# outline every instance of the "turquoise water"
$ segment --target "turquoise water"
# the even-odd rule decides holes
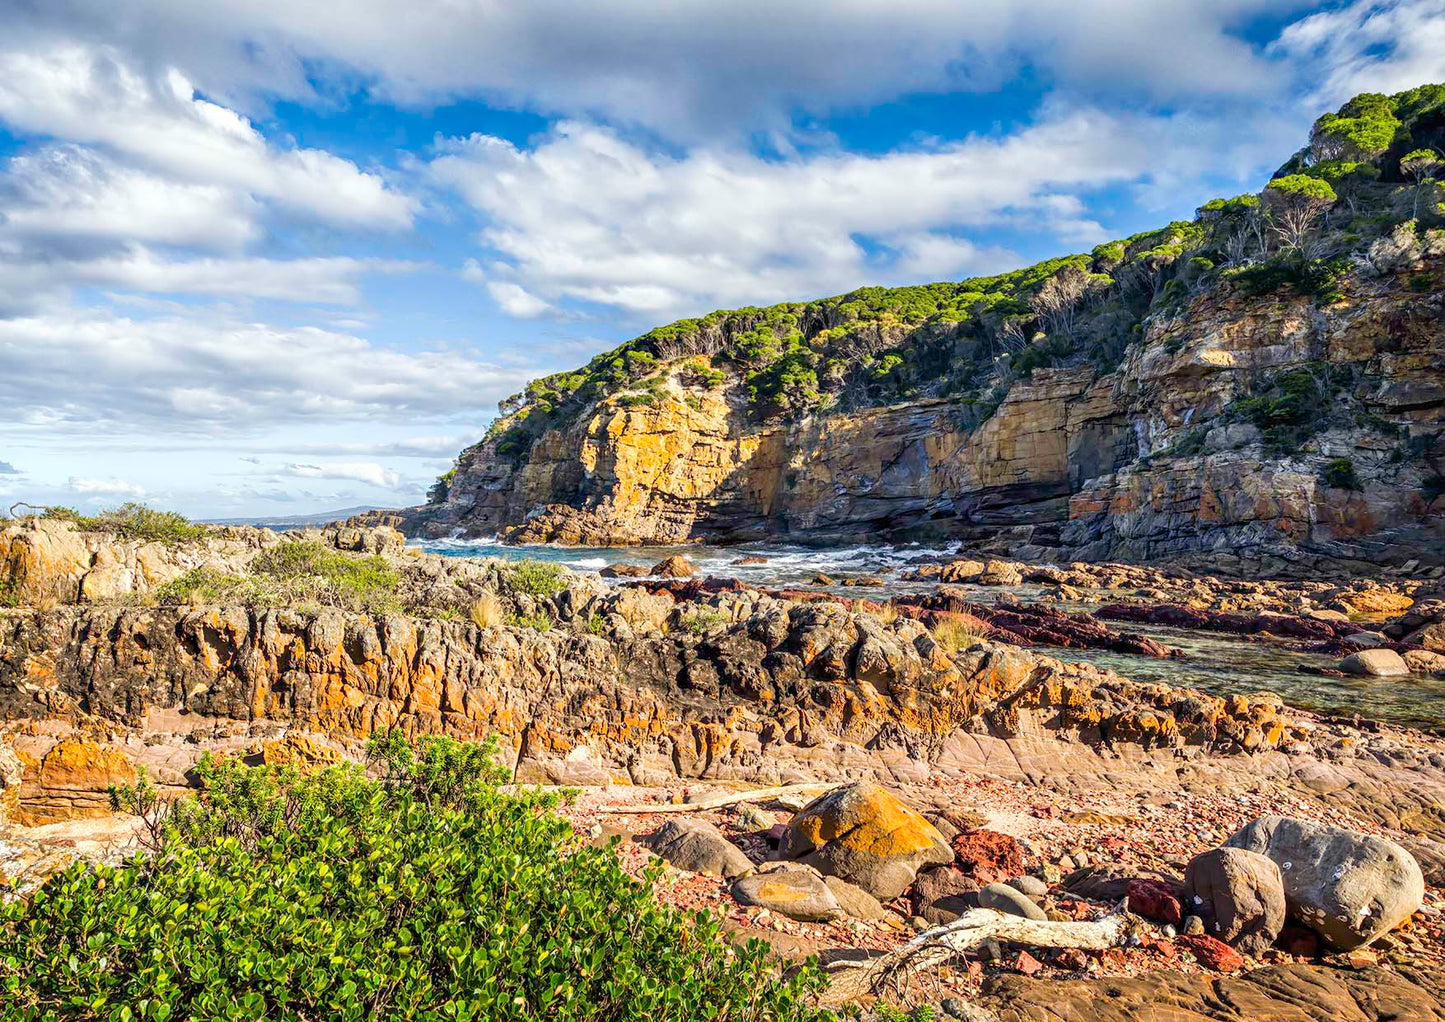
[[[1217,694],[1275,692],[1289,704],[1324,713],[1378,720],[1415,727],[1445,730],[1445,679],[1417,677],[1398,679],[1318,676],[1304,668],[1333,668],[1337,658],[1294,650],[1277,641],[1255,641],[1220,633],[1108,622],[1112,628],[1141,633],[1184,651],[1189,659],[1169,660],[1095,650],[1046,649],[1047,654],[1066,661],[1092,663],[1138,681],[1156,681]],[[826,548],[760,544],[726,547],[573,548],[549,546],[505,546],[486,540],[443,540],[418,543],[423,548],[444,555],[549,560],[580,570],[596,570],[614,563],[652,564],[676,552],[692,561],[703,575],[734,578],[763,587],[800,587],[852,597],[884,599],[893,594],[933,591],[935,583],[904,583],[896,577],[912,565],[956,553],[956,546],[857,546]],[[1043,586],[1021,586],[1008,588],[964,586],[978,603],[992,603],[1005,591],[1027,602],[1044,596]],[[820,572],[840,581],[846,577],[875,576],[885,580],[883,588],[817,587],[808,584]],[[737,565],[733,562],[750,554],[767,558],[766,565]],[[1061,605],[1054,601],[1052,605],[1069,613],[1088,613],[1089,605]]]

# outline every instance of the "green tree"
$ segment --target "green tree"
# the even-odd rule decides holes
[[[1310,242],[1317,224],[1324,213],[1339,200],[1332,186],[1325,180],[1305,174],[1293,174],[1271,180],[1264,190],[1264,200],[1269,212],[1273,229],[1282,243],[1308,258]]]
[[[1401,173],[1414,183],[1414,196],[1413,218],[1419,219],[1421,197],[1436,181],[1445,168],[1445,157],[1432,148],[1421,148],[1406,154],[1400,161]]]

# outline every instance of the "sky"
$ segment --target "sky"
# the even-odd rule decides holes
[[[254,517],[416,503],[460,449],[483,435],[502,397],[655,325],[710,310],[996,273],[1188,216],[1208,198],[1258,189],[1305,139],[1312,119],[1361,91],[1394,91],[1445,78],[1445,0],[1312,4],[1281,0],[792,0],[591,0],[206,0],[0,0],[0,380],[0,509],[16,500],[97,510],[132,499],[202,517]]]

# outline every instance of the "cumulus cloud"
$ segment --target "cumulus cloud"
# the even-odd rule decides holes
[[[0,461],[0,475],[17,475],[22,474],[11,464],[4,461]]]
[[[312,71],[318,59],[350,69],[381,99],[424,104],[462,95],[551,113],[596,115],[691,139],[742,129],[786,126],[793,113],[816,114],[920,92],[951,90],[993,91],[1028,67],[1035,77],[1085,93],[1144,95],[1160,100],[1260,93],[1278,76],[1276,70],[1232,30],[1255,15],[1277,15],[1304,6],[1296,0],[1113,0],[1104,6],[1063,0],[980,0],[966,5],[939,0],[803,0],[781,5],[763,0],[698,5],[651,0],[605,0],[582,6],[560,0],[427,5],[397,0],[363,0],[342,17],[321,0],[154,0],[144,5],[97,5],[74,0],[49,0],[15,16],[17,34],[59,32],[120,41],[155,67],[179,65],[210,95],[282,94],[295,98],[313,95]]]
[[[133,498],[144,497],[147,491],[142,487],[123,480],[113,478],[103,479],[83,478],[71,476],[67,482],[67,487],[70,491],[80,495],[92,497],[99,496],[116,496]]]
[[[1089,109],[1050,109],[1036,125],[1011,133],[875,154],[828,151],[779,162],[737,149],[696,149],[681,155],[647,150],[605,126],[566,121],[529,148],[484,134],[442,141],[430,168],[435,180],[457,191],[486,221],[479,238],[491,254],[487,270],[475,259],[462,271],[466,278],[486,283],[505,312],[536,316],[561,299],[595,303],[653,317],[841,291],[862,284],[942,279],[1005,269],[1019,261],[1011,252],[971,241],[968,234],[1000,226],[1051,234],[1063,244],[1086,247],[1108,237],[1080,196],[1122,182],[1166,181],[1192,173],[1220,131],[1185,119],[1113,116]]]
[[[101,312],[69,311],[0,321],[0,400],[12,424],[53,432],[71,430],[253,431],[285,424],[378,421],[438,422],[459,417],[475,419],[526,380],[525,371],[498,368],[463,353],[443,351],[401,351],[377,346],[358,336],[315,328],[178,318],[134,319]]]
[[[0,51],[0,118],[22,131],[101,145],[165,175],[194,184],[235,188],[331,223],[398,228],[411,226],[416,200],[389,188],[379,174],[364,172],[351,162],[319,149],[274,148],[248,120],[235,111],[197,96],[191,81],[174,66],[149,76],[134,68],[122,52],[112,47],[58,42],[45,49]]]
[[[1271,53],[1286,58],[1307,72],[1305,102],[1312,109],[1336,106],[1359,92],[1395,93],[1423,84],[1445,80],[1445,0],[1399,0],[1381,3],[1377,0],[1359,0],[1346,6],[1310,15],[1286,27],[1270,48]]]
[[[404,486],[400,474],[376,462],[336,462],[332,463],[291,463],[282,468],[278,474],[294,477],[358,481],[377,487],[389,489],[399,489]]]

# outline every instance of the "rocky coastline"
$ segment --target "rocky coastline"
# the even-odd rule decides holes
[[[112,813],[107,790],[144,772],[167,794],[189,791],[204,752],[308,768],[359,756],[365,739],[385,728],[499,741],[515,783],[572,786],[584,794],[565,812],[584,839],[623,838],[617,853],[639,869],[656,855],[669,862],[659,898],[720,913],[739,935],[764,937],[784,956],[904,955],[915,933],[974,911],[1053,922],[1101,920],[1127,900],[1133,936],[1102,952],[993,940],[896,991],[968,1018],[1047,1019],[1084,1011],[1106,989],[1120,991],[1107,1018],[1148,1020],[1162,1003],[1204,1019],[1243,1020],[1259,1004],[1281,1012],[1301,988],[1320,991],[1316,1012],[1276,1017],[1437,1018],[1445,920],[1445,739],[1375,721],[1318,717],[1267,695],[1212,696],[1049,656],[1050,648],[1126,643],[1131,620],[1179,615],[1243,640],[1338,645],[1369,631],[1378,649],[1430,669],[1445,639],[1437,579],[1241,583],[1131,566],[953,562],[921,570],[938,581],[933,594],[872,601],[693,577],[680,559],[626,579],[558,569],[534,580],[513,563],[422,554],[389,529],[336,528],[291,534],[226,529],[195,543],[146,545],[34,519],[0,531],[0,566],[17,605],[0,611],[0,803],[5,807],[4,872],[22,895],[73,858],[115,858],[135,842],[133,825]],[[1253,821],[1282,815],[1347,846],[1378,887],[1373,929],[1353,940],[1315,921],[1310,906],[1334,895],[1246,885],[1216,850],[1237,844],[1270,863],[1269,839],[1251,837]],[[382,608],[163,602],[197,571],[245,573],[298,543],[387,570],[400,603]],[[1017,576],[1113,599],[1082,618],[1038,604],[976,604],[963,580]],[[1273,907],[1235,934],[1201,930],[1252,899]],[[1195,903],[1206,868],[1221,892],[1208,912]],[[865,825],[888,835],[852,848],[841,836]],[[1379,880],[1386,859],[1404,871]]]

